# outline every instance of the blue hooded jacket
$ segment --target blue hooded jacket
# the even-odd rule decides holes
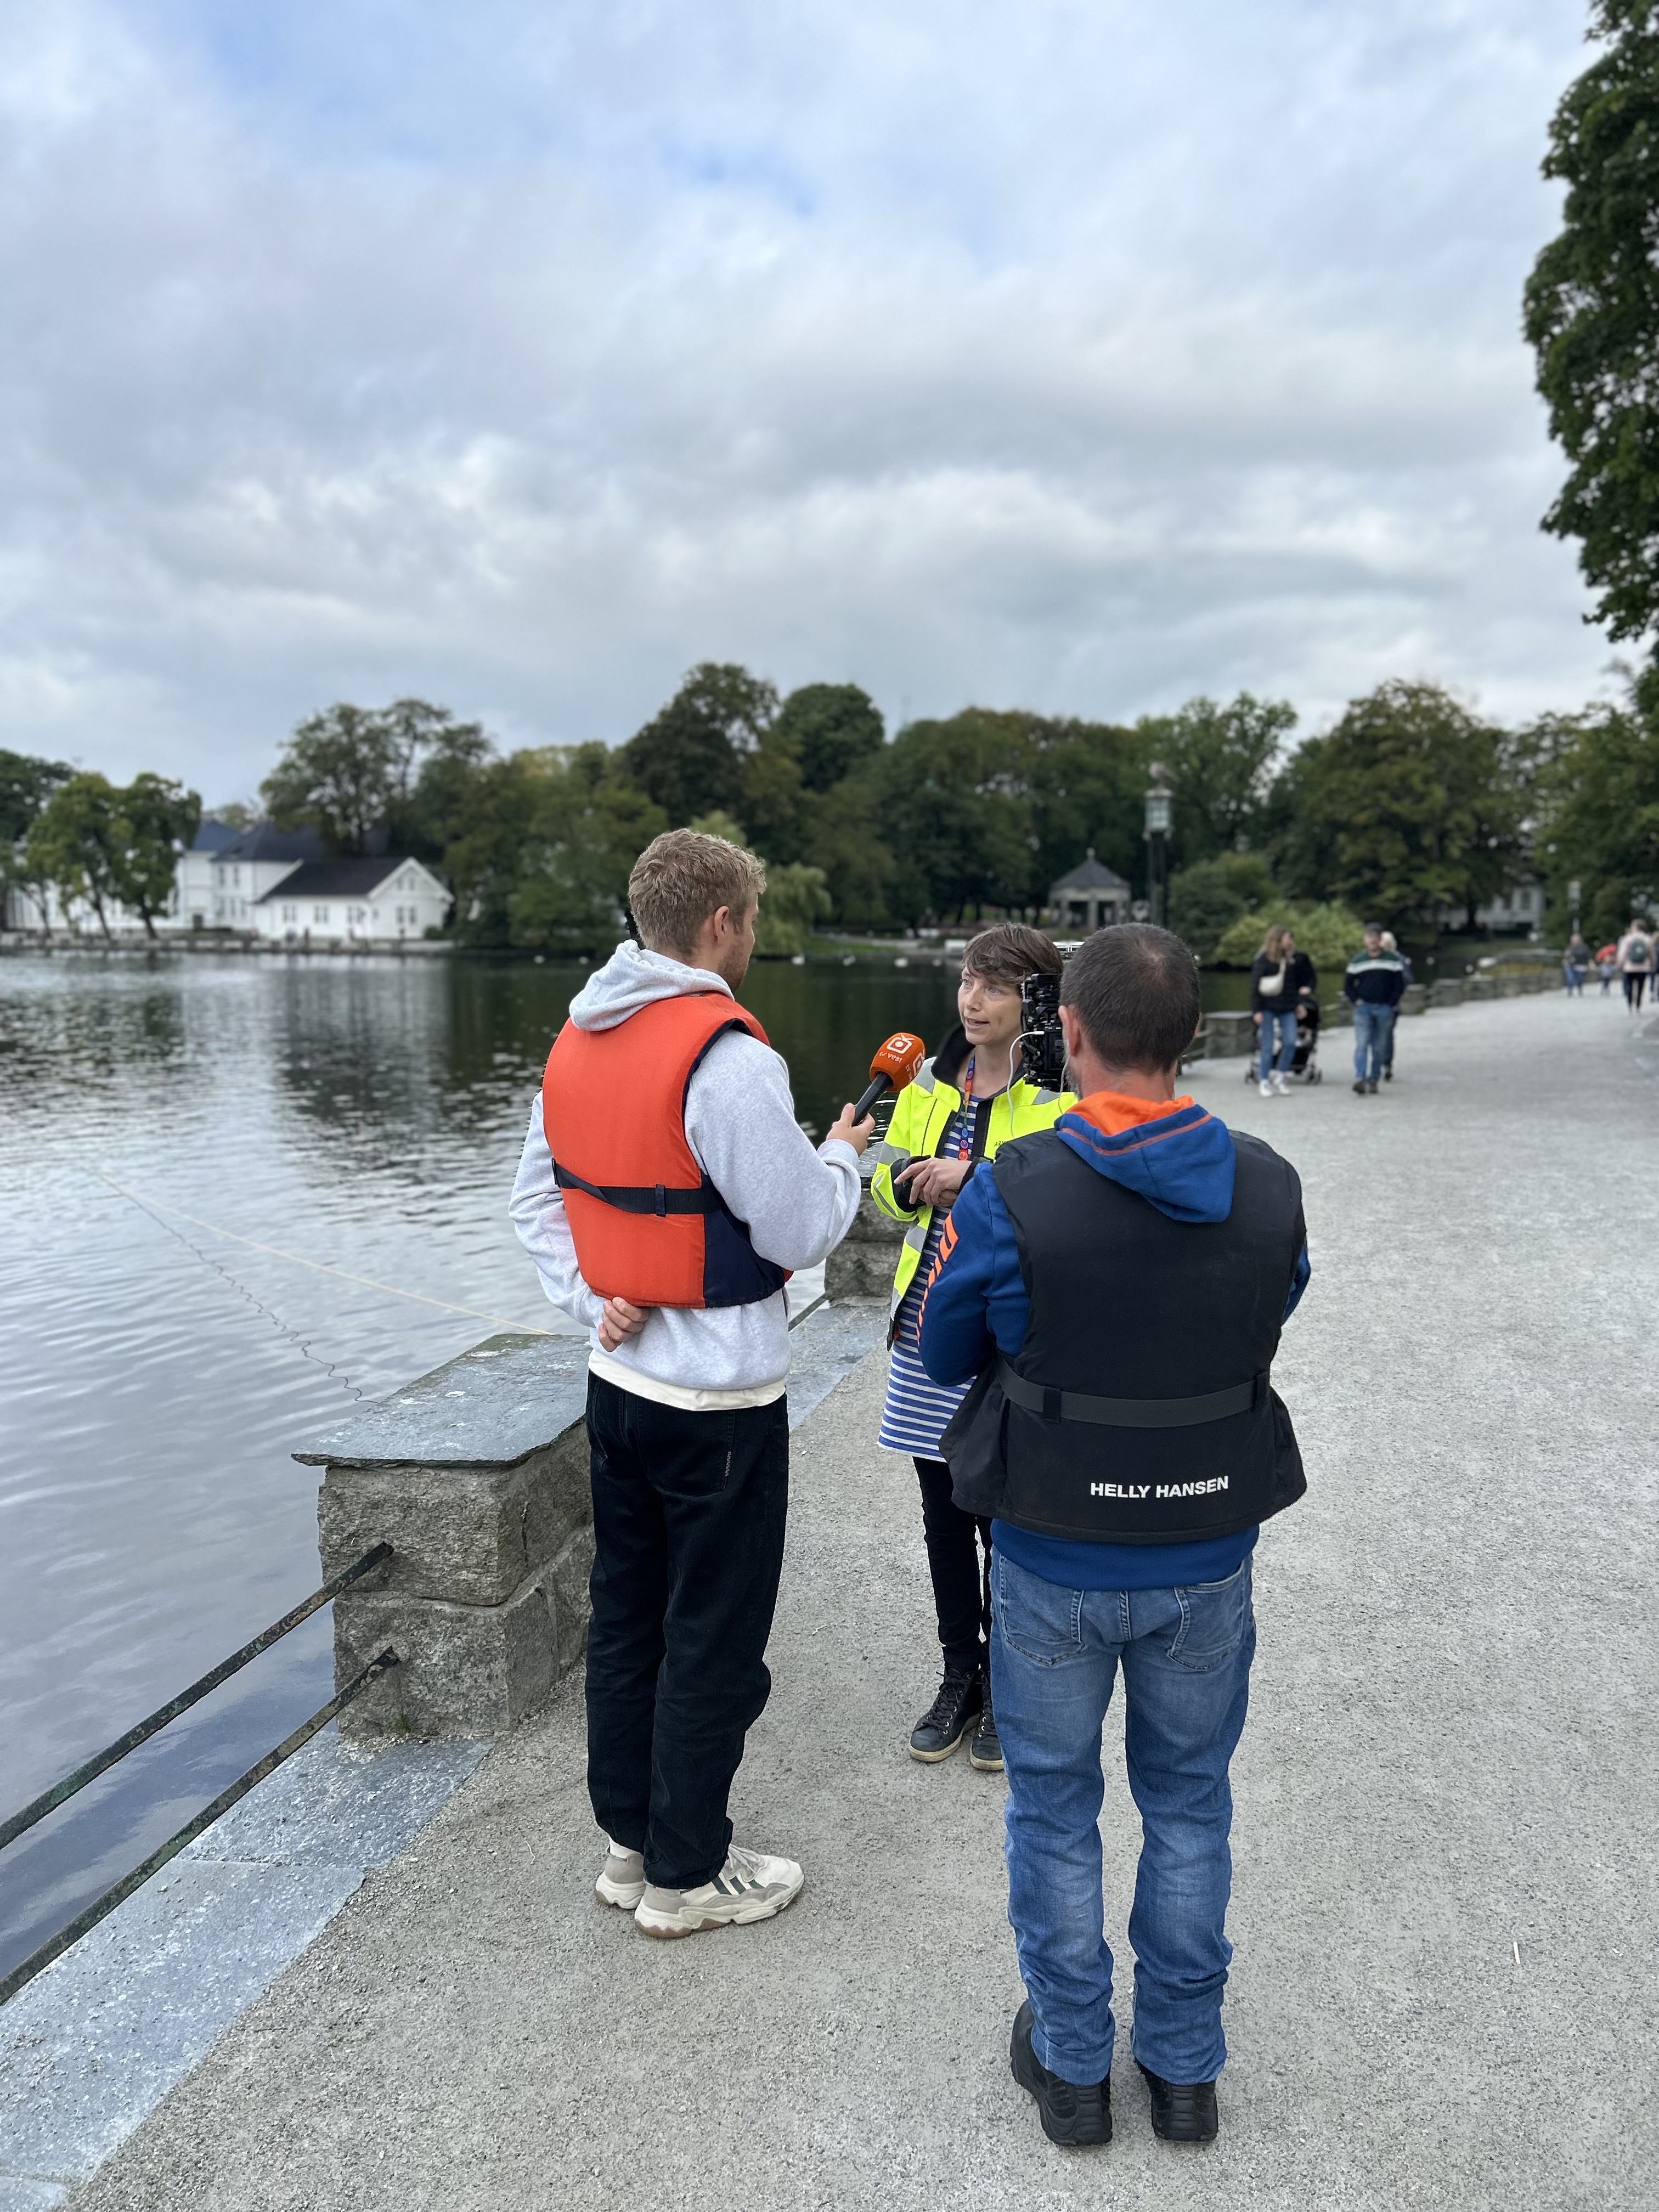
[[[957,1383],[975,1377],[996,1350],[1016,1358],[1024,1345],[1030,1309],[1012,1224],[988,1164],[981,1162],[951,1209],[949,1229],[925,1292],[920,1322],[920,1353],[926,1371],[938,1383]],[[1178,1221],[1211,1222],[1226,1219],[1232,1204],[1236,1159],[1232,1136],[1224,1123],[1190,1100],[1116,1131],[1105,1127],[1087,1098],[1055,1121],[1055,1134],[1092,1168]],[[1255,1528],[1193,1543],[1133,1545],[1081,1542],[1045,1536],[998,1521],[993,1522],[993,1548],[1043,1579],[1073,1589],[1174,1588],[1222,1580],[1239,1568],[1256,1541]],[[1285,1310],[1289,1318],[1310,1279],[1310,1267],[1304,1244]]]

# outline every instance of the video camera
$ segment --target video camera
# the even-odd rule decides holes
[[[1059,1014],[1061,975],[1040,972],[1029,973],[1021,984],[1022,1020],[1019,1078],[1047,1090],[1061,1091],[1066,1086],[1066,1047]],[[1072,948],[1063,948],[1062,962],[1068,957]]]

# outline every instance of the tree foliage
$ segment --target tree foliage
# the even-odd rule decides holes
[[[1340,902],[1273,902],[1239,916],[1222,937],[1212,956],[1214,965],[1248,969],[1260,951],[1269,927],[1287,926],[1294,931],[1298,951],[1307,953],[1317,973],[1328,978],[1339,975],[1363,943],[1363,921],[1352,910]]]
[[[1173,795],[1173,848],[1184,867],[1241,849],[1251,842],[1260,825],[1278,756],[1298,717],[1289,702],[1259,700],[1246,691],[1224,705],[1200,696],[1169,716],[1143,718],[1135,726],[1148,763],[1155,757],[1168,769]]]
[[[776,714],[779,702],[775,687],[738,665],[705,662],[690,671],[672,699],[622,748],[623,763],[629,777],[665,814],[670,827],[687,825],[695,816],[716,808],[737,813],[744,805],[745,757],[757,751]]]
[[[283,830],[313,826],[331,855],[364,855],[378,838],[392,839],[407,817],[416,782],[416,764],[422,754],[480,758],[487,744],[477,724],[459,724],[448,710],[407,697],[379,710],[340,702],[301,723],[289,739],[276,766],[261,786],[261,795],[275,824]]]
[[[112,939],[110,908],[118,901],[126,830],[120,810],[120,794],[104,775],[81,771],[70,776],[52,794],[35,820],[27,839],[27,866],[36,880],[53,886],[65,908],[78,902],[90,906],[106,940]]]
[[[1308,898],[1334,897],[1392,926],[1436,921],[1443,908],[1473,908],[1512,881],[1524,862],[1523,798],[1501,732],[1483,721],[1441,688],[1421,683],[1393,682],[1352,702],[1330,733],[1305,742],[1277,779],[1268,816],[1276,826],[1276,873],[1286,891]]]
[[[202,811],[199,796],[178,782],[143,772],[116,795],[123,836],[118,850],[114,878],[117,895],[124,906],[138,915],[149,939],[155,939],[155,918],[166,912],[173,897],[179,861],[195,837]]]
[[[1266,906],[1274,895],[1272,872],[1261,854],[1229,851],[1173,872],[1168,888],[1170,927],[1184,940],[1201,963],[1213,960],[1219,942],[1239,917]]]
[[[1659,678],[1650,670],[1635,682],[1626,702],[1589,711],[1572,720],[1569,741],[1557,746],[1545,771],[1543,818],[1537,836],[1540,853],[1552,886],[1552,906],[1562,934],[1571,921],[1566,887],[1576,878],[1582,887],[1581,919],[1594,944],[1619,935],[1633,914],[1659,911]]]
[[[1650,0],[1594,0],[1590,34],[1607,42],[1605,50],[1565,94],[1553,121],[1544,174],[1567,185],[1561,232],[1540,253],[1526,289],[1523,325],[1536,354],[1538,389],[1549,407],[1550,426],[1571,465],[1567,482],[1543,521],[1547,531],[1579,540],[1581,569],[1599,596],[1593,617],[1617,640],[1642,637],[1659,623],[1659,8]]]
[[[66,763],[0,749],[0,913],[7,890],[15,890],[35,901],[45,926],[46,881],[38,872],[38,854],[31,859],[28,841],[35,822],[56,790],[70,778],[75,771]]]

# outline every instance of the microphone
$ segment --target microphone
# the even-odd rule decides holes
[[[927,1054],[922,1038],[909,1033],[898,1032],[890,1036],[873,1055],[870,1066],[871,1083],[854,1109],[854,1121],[862,1120],[874,1104],[887,1091],[901,1089],[915,1079]]]

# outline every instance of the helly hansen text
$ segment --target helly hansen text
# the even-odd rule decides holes
[[[1107,1483],[1090,1483],[1090,1495],[1096,1497],[1137,1501],[1152,1495],[1158,1498],[1193,1497],[1227,1491],[1230,1486],[1230,1477],[1221,1477],[1182,1484],[1127,1486]]]

